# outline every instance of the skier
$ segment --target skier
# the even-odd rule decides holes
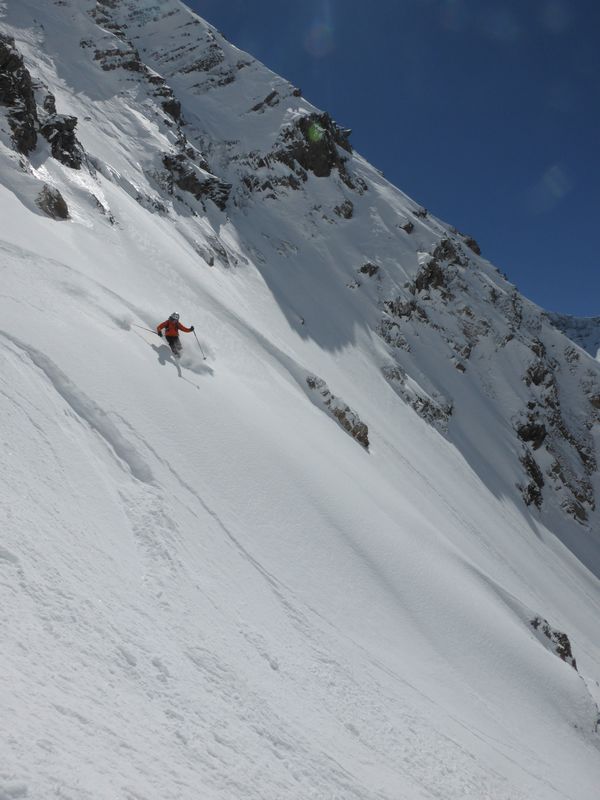
[[[179,313],[172,313],[168,319],[157,326],[157,333],[161,338],[163,334],[162,332],[165,328],[165,337],[175,357],[179,358],[182,349],[182,345],[179,338],[179,331],[190,332],[194,332],[194,325],[188,328],[182,325],[179,321]]]

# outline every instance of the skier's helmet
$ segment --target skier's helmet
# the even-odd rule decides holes
[[[170,315],[170,319],[176,321],[178,321],[180,315],[176,312],[175,312]]]

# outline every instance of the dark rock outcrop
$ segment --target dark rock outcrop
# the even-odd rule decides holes
[[[67,204],[59,190],[44,183],[43,188],[36,200],[37,204],[42,211],[50,217],[57,220],[64,220],[69,218],[69,213]]]
[[[410,352],[411,348],[403,332],[400,324],[393,319],[384,316],[380,322],[376,330],[377,334],[391,347]]]
[[[225,63],[225,55],[212,31],[206,31],[204,35],[203,50],[202,55],[181,69],[182,73],[187,74],[197,72],[208,72]]]
[[[314,113],[302,117],[284,130],[282,137],[282,146],[275,151],[274,157],[298,174],[298,167],[305,172],[311,172],[318,177],[329,177],[333,169],[337,168],[343,178],[348,176],[345,164],[348,158],[340,153],[340,149],[348,153],[353,153],[349,140],[351,131],[341,129],[327,113]]]
[[[545,484],[542,472],[532,454],[527,450],[520,460],[529,479],[528,484],[521,488],[522,495],[526,505],[535,505],[538,509],[541,508],[543,500],[542,490]]]
[[[114,42],[113,45],[105,49],[96,49],[94,55],[95,60],[98,61],[101,67],[105,71],[110,71],[118,69],[123,69],[131,72],[142,73],[148,70],[142,62],[138,50],[128,42]]]
[[[195,199],[201,201],[209,198],[221,210],[225,210],[230,191],[232,186],[224,182],[197,166],[192,159],[184,153],[164,154],[162,160],[169,176],[167,181],[169,190],[173,193],[175,185],[180,189],[193,195]]]
[[[531,443],[534,449],[535,450],[539,449],[543,443],[548,433],[545,425],[543,424],[530,421],[518,427],[517,432],[520,439],[525,442]]]
[[[164,111],[177,123],[182,123],[182,113],[180,101],[170,94],[161,104]]]
[[[464,256],[460,251],[459,246],[448,237],[444,237],[434,249],[432,254],[434,259],[438,262],[448,262],[449,264],[463,267],[467,266],[467,262]]]
[[[421,322],[428,322],[429,320],[426,312],[414,299],[406,300],[401,297],[396,298],[396,299],[385,301],[383,305],[386,312],[393,317],[409,319],[409,320],[414,318]]]
[[[77,118],[57,113],[54,95],[40,84],[34,84],[21,55],[17,50],[13,39],[0,34],[0,104],[8,107],[7,115],[15,148],[24,155],[28,155],[36,149],[40,132],[50,143],[52,156],[70,168],[80,169],[84,159],[85,153],[75,134]],[[36,102],[36,94],[41,95]]]
[[[353,203],[349,200],[345,200],[344,202],[334,208],[335,213],[339,216],[345,219],[352,219],[354,211],[354,207]]]
[[[75,134],[77,123],[77,117],[53,113],[41,124],[41,133],[50,144],[53,157],[70,168],[80,169],[84,158],[84,151]]]
[[[366,424],[361,421],[357,413],[337,397],[333,395],[324,381],[316,376],[311,375],[306,378],[307,386],[318,395],[321,403],[325,409],[331,416],[335,418],[342,428],[361,444],[365,449],[369,448],[368,428]]]
[[[481,249],[478,243],[474,238],[469,236],[465,236],[464,239],[466,246],[470,248],[476,255],[481,256]]]
[[[142,60],[139,52],[132,42],[127,38],[125,27],[114,20],[112,13],[119,5],[119,0],[97,0],[95,7],[89,13],[103,29],[109,32],[115,36],[105,38],[106,46],[102,47],[102,41],[96,44],[92,41],[82,40],[80,44],[83,48],[94,47],[94,58],[105,72],[121,69],[138,74],[152,87],[154,97],[162,99],[161,106],[164,112],[178,125],[182,123],[182,113],[180,101],[176,98],[172,89],[167,83],[164,78],[146,65]]]
[[[367,262],[359,269],[359,273],[368,275],[369,277],[373,277],[378,274],[380,267],[369,262]]]
[[[104,29],[115,35],[118,38],[125,40],[125,35],[124,28],[111,17],[111,12],[118,7],[120,0],[96,0],[95,6],[92,7],[89,12],[91,17]],[[93,46],[93,42],[87,42],[81,46]]]
[[[575,658],[573,656],[571,644],[568,635],[551,627],[548,621],[537,615],[530,623],[531,627],[537,632],[542,634],[548,641],[551,651],[577,671],[577,666]]]
[[[20,153],[27,155],[37,147],[37,136],[38,120],[34,92],[30,73],[24,64],[23,58],[16,48],[14,39],[10,37],[0,33],[0,105],[7,106],[9,110],[7,115],[15,147]]]
[[[451,295],[448,289],[450,282],[457,272],[450,267],[465,267],[468,263],[458,246],[449,238],[445,237],[434,248],[429,261],[421,266],[415,278],[412,288],[412,292],[427,292],[431,289],[441,290],[444,301],[450,299]]]
[[[598,468],[592,431],[600,419],[600,381],[577,347],[563,347],[561,352],[548,346],[542,322],[513,287],[492,286],[477,277],[464,242],[456,231],[451,231],[436,242],[428,258],[422,252],[420,265],[412,281],[405,282],[401,291],[380,301],[383,313],[376,332],[391,347],[390,356],[397,360],[401,370],[411,366],[401,351],[409,353],[413,348],[413,337],[418,337],[425,325],[439,334],[441,347],[448,347],[449,364],[464,373],[469,359],[484,352],[479,346],[484,340],[497,351],[513,342],[514,352],[529,358],[523,373],[526,397],[523,410],[514,424],[515,434],[525,445],[518,456],[524,473],[518,487],[526,504],[542,510],[544,504],[558,503],[563,513],[582,525],[588,524],[595,509],[594,476]],[[414,388],[412,381],[405,384],[396,378],[388,382],[423,416],[444,421],[434,404],[434,414],[428,403],[415,403],[405,395]],[[562,390],[561,377],[566,373],[571,381],[576,375],[588,403],[582,408],[573,408],[572,396]],[[499,325],[492,315],[485,314],[485,302],[502,313],[503,319]],[[482,386],[486,392],[495,393],[494,377]],[[481,305],[469,294],[476,286],[480,293]]]
[[[272,107],[277,106],[280,100],[279,93],[277,90],[273,90],[266,96],[264,100],[260,102],[253,106],[251,110],[255,112],[262,112],[268,107]]]
[[[529,387],[532,383],[536,386],[540,386],[546,383],[546,381],[550,378],[552,373],[547,364],[543,361],[537,361],[530,365],[525,376],[525,381]]]
[[[425,265],[421,267],[415,279],[415,288],[417,292],[422,292],[432,288],[437,289],[446,288],[447,284],[447,277],[439,262],[434,258]]]
[[[386,366],[382,368],[382,373],[385,379],[399,396],[423,419],[429,424],[444,433],[447,431],[449,420],[453,412],[453,405],[440,397],[433,398],[426,395],[409,386],[407,380],[407,374],[398,365]]]

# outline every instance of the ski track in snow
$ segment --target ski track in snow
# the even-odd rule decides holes
[[[88,424],[93,430],[101,436],[109,447],[127,466],[134,477],[143,482],[150,483],[154,480],[149,466],[140,459],[136,451],[122,436],[103,410],[96,405],[92,400],[79,391],[67,377],[51,360],[35,349],[29,348],[18,339],[0,330],[0,336],[14,345],[29,357],[34,365],[41,370],[57,392],[64,400],[77,418]]]

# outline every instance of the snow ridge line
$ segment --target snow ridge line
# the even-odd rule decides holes
[[[49,357],[5,331],[0,329],[0,335],[28,357],[31,362],[42,372],[58,394],[62,397],[77,417],[100,436],[121,462],[126,465],[134,478],[146,484],[154,484],[154,476],[148,464],[141,458],[133,445],[125,439],[103,409],[98,406],[94,401],[78,389],[75,385]]]

